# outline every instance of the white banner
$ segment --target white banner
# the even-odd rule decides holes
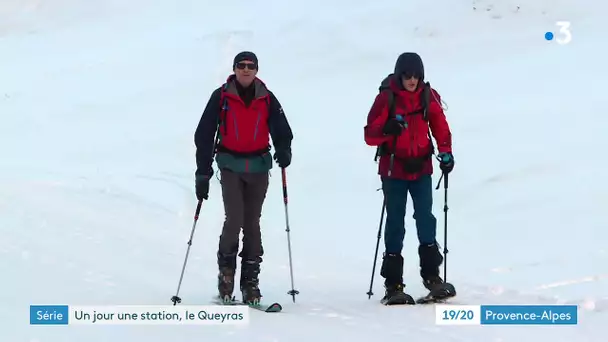
[[[244,325],[249,323],[249,308],[245,306],[193,306],[183,305],[175,306],[171,305],[161,306],[146,305],[140,306],[73,306],[69,305],[68,325]]]

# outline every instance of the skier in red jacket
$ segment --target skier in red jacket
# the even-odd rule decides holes
[[[261,300],[262,296],[259,286],[262,258],[264,253],[260,222],[269,184],[269,173],[273,166],[273,159],[280,168],[286,168],[291,165],[293,132],[281,104],[273,92],[257,76],[259,68],[258,57],[251,51],[242,51],[235,56],[233,62],[233,72],[222,86],[214,90],[202,115],[195,133],[196,155],[195,189],[198,200],[208,199],[210,180],[213,175],[212,163],[215,159],[221,178],[221,191],[224,204],[225,218],[217,252],[218,274],[218,296],[224,300],[232,300],[236,277],[237,256],[241,256],[240,288],[244,302],[256,304]],[[243,235],[243,244],[241,253],[237,254],[239,249],[239,238],[241,231]],[[271,141],[274,146],[275,154],[271,155]],[[217,146],[215,139],[217,134]]]
[[[392,298],[413,303],[412,297],[404,292],[402,251],[405,234],[405,215],[408,191],[413,201],[414,215],[419,243],[420,271],[424,286],[431,291],[444,283],[439,274],[439,268],[443,261],[436,239],[436,231],[437,221],[432,212],[432,176],[433,171],[432,158],[434,151],[431,135],[436,140],[441,170],[446,173],[451,172],[454,166],[451,131],[440,103],[440,97],[434,89],[427,89],[430,101],[424,111],[423,92],[428,85],[424,83],[424,67],[420,56],[415,53],[402,53],[397,60],[394,72],[384,81],[387,89],[378,94],[369,113],[364,131],[365,142],[371,146],[378,146],[380,155],[379,168],[386,205],[387,216],[384,236],[385,250],[381,271],[386,291],[384,302]],[[389,92],[394,93],[394,114],[389,118]]]

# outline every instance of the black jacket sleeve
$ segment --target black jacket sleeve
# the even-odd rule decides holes
[[[270,110],[268,122],[270,134],[274,145],[275,151],[282,150],[286,150],[291,151],[291,145],[293,138],[293,134],[281,104],[273,93],[269,91],[270,99]]]
[[[220,102],[221,98],[221,91],[218,87],[212,94],[203,112],[194,135],[194,140],[196,148],[196,165],[197,167],[195,175],[202,175],[210,177],[213,175],[212,165],[215,146],[215,138],[219,123],[219,117],[221,106]]]

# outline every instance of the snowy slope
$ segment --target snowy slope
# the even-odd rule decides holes
[[[38,342],[73,341],[218,341],[225,338],[235,341],[366,341],[389,338],[413,341],[604,341],[608,306],[607,219],[602,213],[608,187],[602,178],[604,137],[606,97],[601,92],[608,73],[603,63],[602,22],[608,6],[589,0],[508,2],[445,0],[404,4],[400,1],[307,1],[304,7],[277,0],[207,4],[195,1],[96,1],[95,6],[72,0],[36,1],[3,0],[0,4],[0,265],[3,276],[0,297],[0,340]],[[295,132],[294,161],[288,172],[295,281],[300,294],[291,304],[288,260],[279,171],[274,171],[262,223],[266,255],[260,283],[266,298],[284,303],[284,313],[272,316],[254,312],[248,327],[29,327],[29,304],[50,303],[81,305],[169,304],[177,285],[196,202],[193,192],[194,151],[193,132],[210,93],[228,76],[233,55],[243,49],[255,50],[260,59],[260,76],[280,98]],[[459,291],[455,304],[581,303],[578,327],[436,327],[432,307],[385,308],[379,305],[383,280],[376,273],[373,300],[367,299],[381,203],[373,149],[363,144],[365,117],[383,77],[391,71],[398,53],[417,50],[426,61],[427,77],[446,100],[455,141],[456,168],[450,179],[450,201],[448,275]],[[181,293],[185,304],[207,304],[215,289],[215,253],[223,215],[219,183],[214,179],[209,202],[204,203]],[[406,284],[416,297],[424,293],[418,276],[415,233],[409,205],[406,247]],[[571,21],[573,40],[566,46],[543,40],[545,31],[558,31],[555,21]],[[435,202],[441,228],[443,195],[437,190]]]

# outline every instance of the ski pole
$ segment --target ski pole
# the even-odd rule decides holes
[[[384,196],[379,226],[378,229],[377,240],[372,271],[369,290],[366,294],[368,295],[368,299],[371,299],[371,296],[373,296],[373,291],[372,291],[375,272],[380,242],[384,216],[386,208],[386,197]],[[395,155],[393,151],[390,156],[389,165],[388,176],[391,177],[392,173],[394,162]],[[397,137],[395,137],[394,141],[394,145],[396,148]]]
[[[202,200],[199,200],[194,216],[194,220],[189,240],[187,243],[188,245],[185,258],[182,269],[177,289],[176,295],[171,298],[174,306],[178,303],[181,303],[181,299],[178,295],[180,290],[187,262],[196,226],[200,213],[202,205]]]
[[[289,262],[290,268],[291,285],[292,289],[287,293],[293,297],[293,301],[295,304],[295,295],[300,293],[296,289],[295,291],[294,287],[293,266],[292,261],[291,243],[290,236],[290,229],[288,211],[288,198],[286,176],[286,172],[285,168],[282,168],[282,184],[284,205],[285,211],[286,227],[288,247]]]
[[[447,243],[448,218],[448,173],[441,173],[444,177],[444,281],[447,282],[447,256],[448,252]]]
[[[371,278],[369,291],[367,292],[368,296],[368,299],[372,299],[371,298],[374,294],[372,290],[373,289],[373,285],[375,270],[376,269],[378,253],[380,241],[382,233],[381,233],[386,205],[386,199],[384,199],[383,202],[381,214],[380,223],[378,229],[377,240],[375,252],[374,257],[374,261],[373,265]]]
[[[444,171],[441,175],[437,185],[435,189],[438,190],[440,187],[442,180],[444,185],[444,205],[443,209],[444,213],[444,251],[443,249],[444,257],[444,281],[447,282],[447,255],[449,251],[447,247],[447,240],[448,218],[448,173]],[[439,158],[436,159],[440,162],[442,161]]]

